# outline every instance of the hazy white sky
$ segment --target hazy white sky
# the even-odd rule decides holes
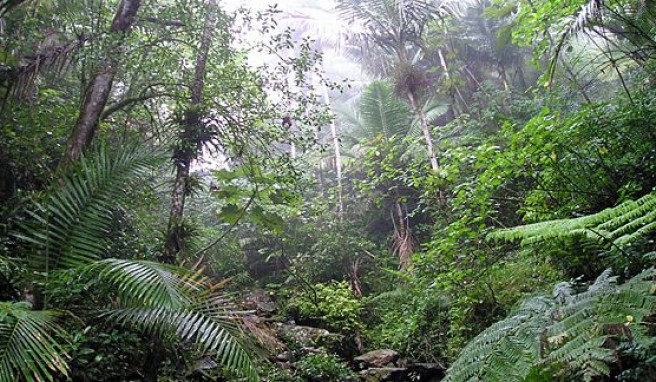
[[[308,4],[313,4],[320,5],[321,8],[332,7],[335,3],[331,0],[316,0],[312,1],[304,0],[286,0],[282,1],[278,0],[223,0],[219,2],[227,9],[234,9],[245,5],[255,9],[264,9],[269,6],[277,3],[279,8],[283,10],[293,10],[299,8],[308,7]]]

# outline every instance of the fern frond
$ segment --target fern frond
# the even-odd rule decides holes
[[[588,381],[600,376],[607,376],[610,372],[609,364],[616,361],[615,349],[607,341],[612,338],[618,341],[626,340],[644,344],[650,341],[645,329],[647,320],[656,310],[656,297],[653,292],[656,270],[650,269],[619,285],[609,271],[604,271],[585,292],[574,294],[572,285],[566,286],[562,283],[556,286],[553,297],[537,297],[524,301],[516,312],[505,319],[492,325],[467,344],[457,359],[448,370],[444,381],[524,381],[533,371],[547,368],[569,374],[574,374]]]
[[[544,242],[551,239],[571,237],[581,237],[604,244],[621,247],[656,230],[656,193],[652,192],[635,201],[627,201],[615,207],[604,210],[598,213],[577,218],[555,220],[520,226],[496,231],[491,233],[487,238],[511,241],[520,240],[522,245],[530,245]]]

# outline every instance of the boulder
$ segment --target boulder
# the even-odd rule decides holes
[[[270,295],[265,290],[261,289],[255,289],[245,296],[244,300],[242,304],[242,309],[255,311],[259,316],[264,317],[269,317],[276,311],[276,306]]]
[[[431,363],[416,363],[409,364],[405,367],[376,367],[367,369],[359,372],[360,379],[365,382],[401,382],[410,381],[433,382],[438,382],[444,377],[445,369],[442,365]]]
[[[408,372],[406,368],[401,368],[383,367],[381,368],[371,368],[364,370],[359,373],[361,380],[365,382],[405,382]]]
[[[343,341],[343,336],[329,332],[328,330],[306,326],[302,326],[291,323],[285,324],[278,324],[277,330],[279,338],[281,338],[286,342],[291,342],[302,348],[311,348],[324,347],[330,350]]]
[[[413,363],[406,365],[408,375],[413,377],[415,380],[425,382],[434,382],[441,381],[445,375],[446,369],[443,365],[436,363]]]
[[[398,360],[399,356],[397,352],[391,349],[380,349],[378,350],[371,351],[359,356],[354,358],[354,361],[359,364],[363,364],[368,367],[377,368],[382,368],[394,363]]]

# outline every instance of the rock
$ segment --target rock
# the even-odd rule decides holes
[[[247,310],[254,310],[259,316],[268,317],[275,312],[276,306],[274,302],[266,291],[262,289],[255,289],[248,294],[245,298],[243,304],[243,308]]]
[[[290,360],[291,359],[290,355],[291,356],[289,351],[285,351],[275,356],[275,360],[281,362],[286,362]]]
[[[305,355],[309,355],[326,354],[326,349],[324,348],[306,347],[302,347],[301,350]]]
[[[384,367],[382,368],[372,368],[364,370],[359,373],[360,378],[365,382],[405,382],[408,372],[407,368],[392,368]]]
[[[410,381],[433,382],[438,382],[444,377],[445,369],[442,365],[433,363],[415,363],[407,365],[407,367],[375,367],[364,370],[359,373],[360,378],[365,382],[401,382]]]
[[[275,329],[268,319],[253,315],[245,315],[242,319],[242,323],[249,333],[254,337],[272,354],[276,354],[286,349],[284,345],[279,339],[277,331]]]
[[[443,365],[436,363],[412,363],[414,364],[409,364],[405,367],[408,371],[408,375],[416,380],[424,382],[435,382],[439,381],[444,377],[446,369]]]
[[[287,342],[292,342],[302,348],[308,348],[325,347],[330,349],[332,344],[340,343],[342,339],[341,335],[331,333],[327,330],[323,329],[306,326],[302,326],[290,324],[278,324],[278,336]]]
[[[398,360],[399,354],[395,351],[391,349],[380,349],[378,350],[371,351],[359,356],[354,358],[354,361],[357,363],[363,364],[369,367],[378,368],[385,368],[388,364],[392,364]]]

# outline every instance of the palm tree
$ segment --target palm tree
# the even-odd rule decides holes
[[[364,91],[360,99],[360,103],[356,110],[341,110],[339,115],[344,125],[350,126],[355,139],[365,145],[379,140],[390,141],[396,137],[403,137],[416,134],[417,130],[421,131],[421,121],[413,115],[407,104],[403,102],[396,96],[392,85],[384,81],[373,81]],[[394,231],[392,235],[392,246],[393,250],[399,258],[401,268],[405,270],[411,263],[411,256],[415,248],[415,242],[410,224],[406,206],[400,194],[392,195],[393,202],[390,213],[393,218]],[[430,99],[426,104],[422,105],[421,110],[429,121],[444,114],[446,107]]]
[[[58,181],[45,195],[44,201],[34,206],[30,213],[30,222],[24,225],[17,236],[28,246],[29,254],[28,268],[36,274],[45,275],[39,282],[46,292],[53,281],[64,271],[80,276],[74,279],[88,287],[114,291],[112,306],[94,307],[96,313],[116,324],[132,326],[152,334],[173,333],[181,341],[195,345],[202,353],[216,356],[224,366],[238,372],[254,382],[258,379],[248,354],[239,343],[230,328],[235,321],[216,294],[216,287],[199,272],[156,262],[116,259],[101,259],[105,247],[103,238],[110,225],[112,210],[125,195],[128,183],[134,179],[145,179],[153,168],[165,162],[165,157],[123,148],[112,154],[101,148],[90,158],[83,158],[73,174]],[[53,380],[55,374],[67,374],[69,357],[59,343],[64,333],[56,322],[66,317],[56,310],[39,310],[39,303],[34,310],[26,303],[1,303],[0,308],[0,381],[24,379],[28,381]],[[145,369],[144,380],[153,381],[157,378],[156,371]],[[48,309],[48,301],[42,304]]]
[[[424,0],[340,0],[338,8],[344,16],[352,20],[352,23],[357,24],[362,32],[356,33],[353,40],[366,51],[377,48],[394,57],[395,61],[394,66],[397,72],[396,89],[399,94],[406,98],[419,119],[421,126],[431,167],[436,172],[440,167],[434,151],[432,135],[430,129],[429,123],[420,101],[421,96],[426,86],[426,80],[424,72],[413,64],[413,54],[422,49],[424,45],[422,38],[425,30],[429,22],[453,13],[455,9],[451,1],[445,0],[437,3]],[[442,60],[446,72],[446,62]]]

